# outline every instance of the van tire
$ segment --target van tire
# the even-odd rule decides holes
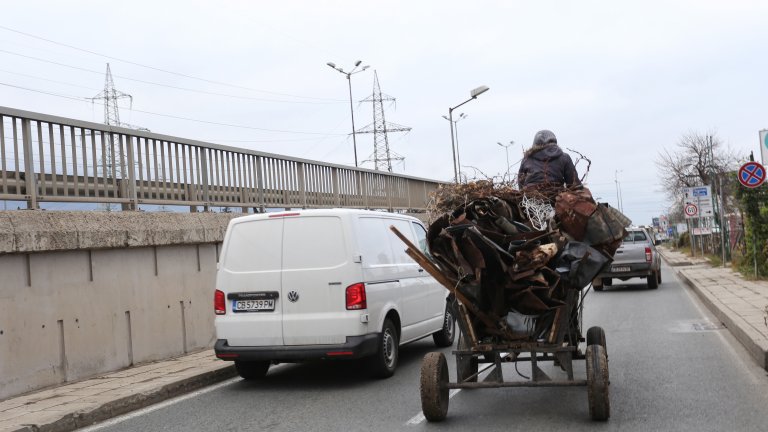
[[[434,343],[438,347],[448,347],[453,345],[455,336],[455,315],[450,304],[446,304],[446,307],[443,319],[443,326],[441,330],[432,334]]]
[[[379,339],[377,352],[373,355],[367,358],[367,366],[371,374],[375,378],[388,378],[394,375],[397,366],[399,354],[399,340],[396,328],[390,319],[385,319]]]
[[[270,361],[235,361],[235,367],[237,372],[240,377],[246,380],[258,380],[264,378],[267,373],[270,366]]]

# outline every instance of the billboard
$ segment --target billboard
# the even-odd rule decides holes
[[[768,161],[768,129],[763,130],[759,131],[760,146],[761,152],[761,162],[764,167]]]

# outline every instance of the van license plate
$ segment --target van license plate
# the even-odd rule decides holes
[[[232,306],[233,312],[257,312],[274,311],[275,305],[275,299],[260,299],[256,300],[234,300]]]
[[[632,269],[628,266],[613,266],[611,269],[612,272],[628,272]]]

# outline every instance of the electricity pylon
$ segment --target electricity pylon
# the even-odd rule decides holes
[[[368,160],[373,160],[375,170],[386,170],[392,173],[392,161],[404,160],[404,157],[390,150],[388,139],[388,132],[407,132],[412,128],[385,121],[383,101],[390,101],[394,102],[395,98],[381,93],[377,72],[374,70],[374,81],[373,94],[360,102],[372,102],[373,106],[373,123],[366,126],[357,131],[357,133],[374,133],[374,151],[372,155]]]

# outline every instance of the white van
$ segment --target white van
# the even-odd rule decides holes
[[[403,251],[407,248],[388,227],[393,226],[426,252],[426,230],[418,219],[400,214],[348,209],[320,209],[254,215],[233,219],[229,224],[222,248],[214,297],[216,335],[215,352],[218,358],[233,361],[240,376],[246,379],[263,378],[271,364],[317,359],[338,359],[365,358],[372,373],[379,378],[393,376],[397,364],[399,346],[432,335],[436,345],[441,347],[453,345],[455,322],[447,290],[431,277]]]

